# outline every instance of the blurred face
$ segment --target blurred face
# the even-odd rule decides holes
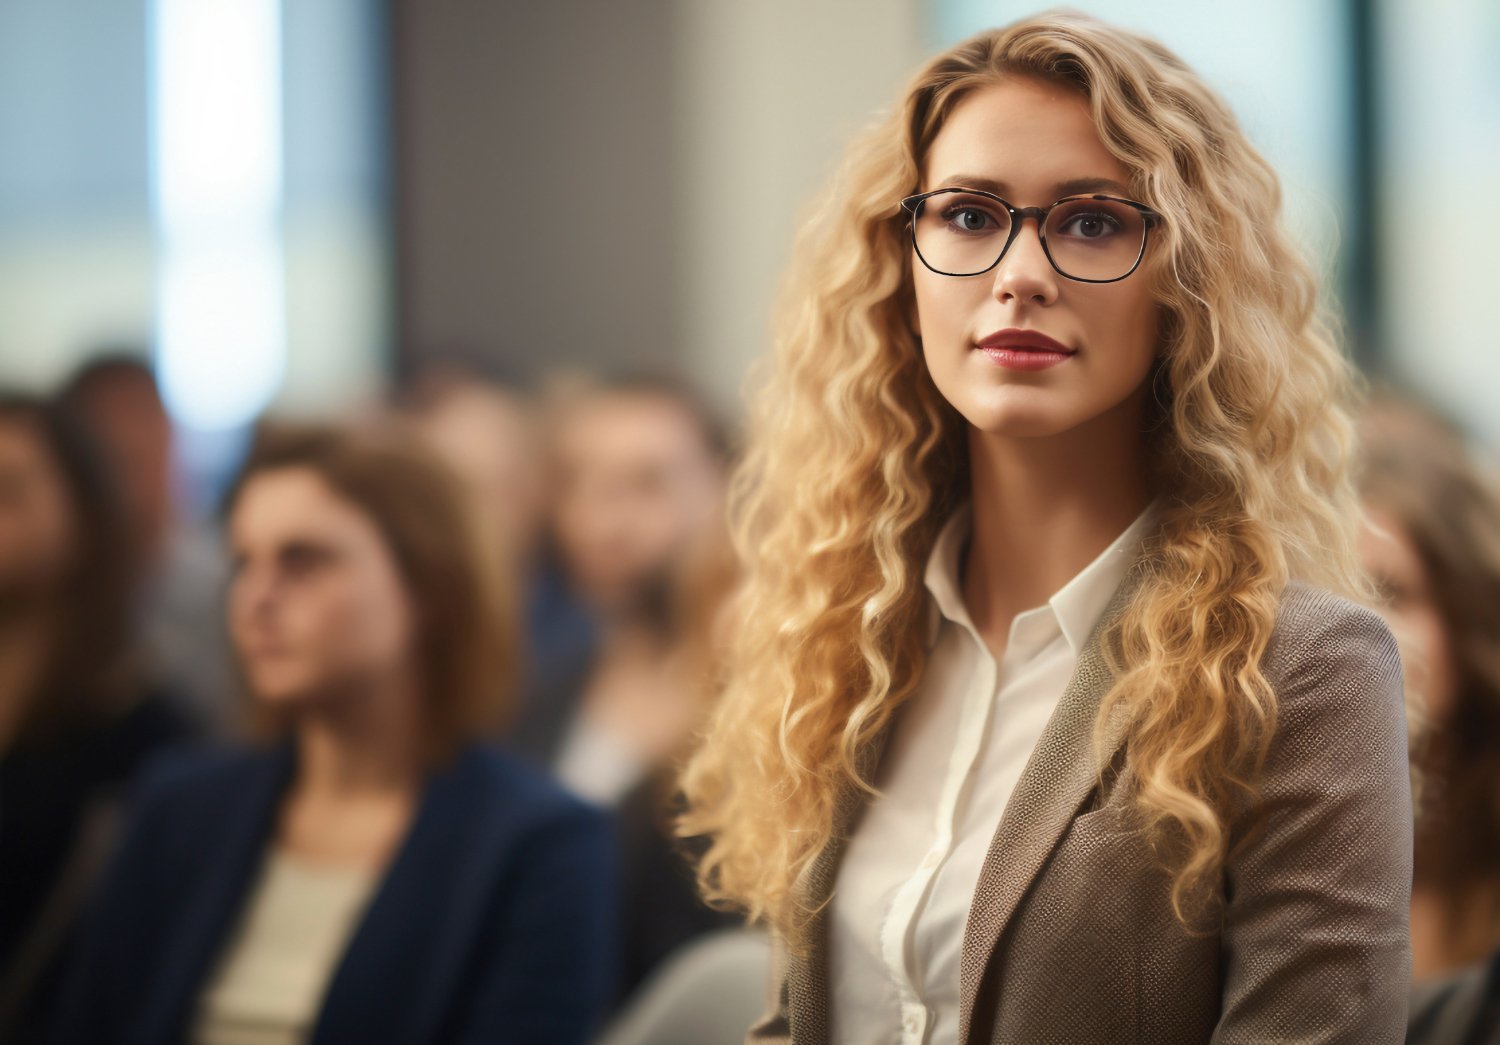
[[[586,598],[603,610],[629,609],[651,587],[658,585],[718,515],[722,493],[722,473],[691,414],[666,396],[604,393],[576,405],[564,418],[558,433],[559,494],[556,529],[559,547],[570,577]]]
[[[170,526],[172,514],[171,464],[172,433],[169,419],[154,389],[143,378],[118,378],[90,390],[79,403],[89,427],[93,430],[117,480],[133,524],[138,528],[143,551],[154,554]]]
[[[250,691],[260,700],[288,706],[346,699],[387,687],[390,679],[411,677],[415,627],[413,611],[395,560],[375,524],[358,508],[336,494],[315,472],[301,467],[263,472],[250,480],[242,491],[228,525],[234,566],[228,601],[229,627]]]
[[[1433,588],[1419,553],[1407,532],[1393,516],[1367,506],[1368,522],[1361,535],[1358,549],[1365,569],[1384,597],[1382,613],[1399,644],[1407,686],[1424,701],[1432,721],[1441,722],[1451,714],[1454,701],[1453,664],[1446,629],[1434,596]]]
[[[535,418],[524,403],[496,390],[463,388],[454,392],[419,419],[419,431],[431,447],[467,484],[474,493],[486,527],[509,555],[522,556],[530,552],[543,525],[547,498],[545,454]]]
[[[77,537],[68,493],[58,468],[39,434],[30,424],[18,421],[0,421],[0,605],[28,602],[55,589],[68,570]]]
[[[1139,269],[1118,283],[1090,284],[1071,280],[1054,271],[1042,248],[1035,221],[1027,219],[997,267],[979,275],[958,277],[934,273],[912,256],[917,324],[930,374],[941,393],[978,431],[997,435],[1034,438],[1059,435],[1107,418],[1135,424],[1158,345],[1157,310],[1152,290],[1150,245]],[[1077,93],[1035,79],[1010,79],[976,90],[959,102],[935,138],[925,165],[923,190],[962,186],[992,191],[1015,207],[1046,206],[1065,196],[1093,192],[1130,199],[1129,172],[1102,144],[1089,117],[1086,101]],[[1019,330],[1051,339],[1061,351],[1040,353],[1008,342]]]

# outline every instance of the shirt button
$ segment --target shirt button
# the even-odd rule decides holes
[[[907,1034],[912,1035],[917,1035],[920,1031],[922,1022],[919,1016],[914,1013],[909,1013],[904,1016],[903,1027]]]
[[[931,869],[936,867],[941,861],[941,854],[936,851],[931,851],[926,854],[921,865],[923,869]]]

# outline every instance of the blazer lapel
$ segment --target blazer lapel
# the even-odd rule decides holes
[[[830,1002],[827,979],[828,957],[828,909],[845,843],[867,796],[861,789],[846,785],[839,795],[834,814],[834,830],[830,841],[810,865],[800,889],[805,903],[816,908],[809,930],[809,947],[806,957],[788,954],[786,977],[789,1027],[794,1045],[826,1045],[829,1035]],[[861,756],[859,770],[864,780],[872,779],[884,749],[890,730],[888,725],[872,740]]]
[[[179,898],[178,915],[171,921],[174,928],[162,942],[163,957],[157,982],[161,985],[143,1016],[141,1041],[174,1041],[186,1032],[194,1004],[230,933],[262,862],[266,840],[271,833],[278,802],[290,779],[295,759],[291,746],[285,743],[274,750],[256,756],[234,788],[229,803],[219,811],[213,824],[190,825],[183,833],[198,852],[192,887]]]
[[[1094,747],[1095,722],[1102,699],[1113,680],[1099,638],[1119,616],[1140,584],[1140,575],[1134,568],[1117,590],[1081,654],[1075,673],[1038,741],[1007,804],[984,861],[965,931],[960,972],[960,1042],[969,1042],[976,1000],[988,963],[1018,905],[1075,816],[1097,786],[1101,764]],[[1124,723],[1118,714],[1111,718],[1102,753],[1105,765],[1124,740]]]
[[[459,974],[483,925],[481,916],[494,881],[496,864],[504,858],[513,816],[484,774],[482,756],[471,750],[428,780],[413,823],[356,929],[332,978],[313,1036],[314,1043],[376,1040],[399,1042],[435,1040],[461,978]]]

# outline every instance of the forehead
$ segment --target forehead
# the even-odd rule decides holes
[[[1115,182],[1117,192],[1126,190],[1131,180],[1129,171],[1102,143],[1091,119],[1087,100],[1075,90],[1039,79],[1014,77],[974,90],[957,103],[930,146],[924,169],[925,189],[959,184],[992,190],[1020,205],[1046,204],[1061,195],[1069,184],[1087,180]]]
[[[641,456],[697,450],[706,440],[689,408],[668,396],[647,392],[601,393],[573,407],[560,425],[559,442],[564,457],[600,461],[628,460]]]
[[[230,537],[236,544],[283,543],[295,540],[342,544],[376,537],[374,526],[357,507],[341,497],[313,469],[288,467],[269,470],[258,474],[248,480],[236,501],[229,522]]]
[[[40,433],[34,423],[24,419],[4,418],[0,420],[0,463],[11,468],[34,468],[48,464],[48,454]]]

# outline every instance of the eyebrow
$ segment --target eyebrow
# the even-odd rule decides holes
[[[336,543],[322,538],[298,535],[290,538],[274,547],[276,556],[295,555],[310,555],[336,559],[342,550]]]
[[[1053,190],[1059,199],[1067,196],[1100,192],[1126,195],[1130,191],[1128,187],[1113,179],[1098,177],[1085,177],[1054,183]],[[967,188],[981,189],[1005,198],[1009,197],[1010,187],[1007,183],[978,175],[956,174],[939,181],[939,187]]]

